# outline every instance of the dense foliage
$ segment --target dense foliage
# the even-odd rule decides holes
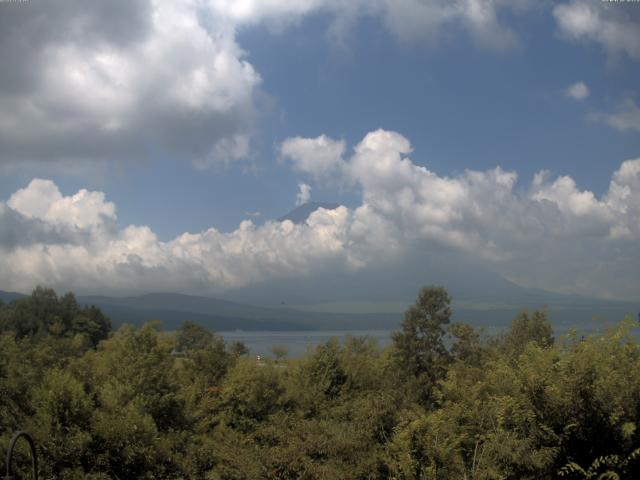
[[[573,333],[557,341],[543,312],[521,313],[505,333],[486,339],[468,325],[450,323],[450,298],[442,288],[424,288],[389,348],[380,349],[368,338],[350,338],[341,345],[333,339],[302,358],[286,360],[286,351],[277,351],[277,360],[254,360],[241,345],[226,345],[220,337],[188,321],[179,332],[165,333],[152,323],[138,329],[126,326],[110,333],[108,320],[96,309],[79,307],[71,294],[58,298],[51,290],[37,289],[32,296],[0,307],[0,443],[6,446],[13,430],[24,429],[32,433],[39,448],[43,478],[78,479],[134,478],[255,479],[458,479],[640,478],[640,346],[634,337],[635,323],[629,318],[610,330],[584,338]]]

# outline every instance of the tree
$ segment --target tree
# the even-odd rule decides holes
[[[241,341],[233,341],[228,348],[229,353],[236,358],[248,355],[250,352],[249,348]]]
[[[471,366],[479,366],[482,362],[483,352],[483,348],[480,336],[471,325],[463,323],[454,323],[449,327],[449,332],[455,340],[450,350],[453,359],[461,361]]]
[[[270,415],[282,408],[284,388],[279,371],[269,364],[258,366],[252,361],[245,360],[237,363],[231,370],[225,380],[222,391],[221,400],[221,417],[227,425],[246,433],[253,430]]]
[[[111,323],[109,318],[102,313],[100,309],[94,306],[84,307],[79,306],[73,293],[67,293],[61,297],[57,296],[54,290],[37,286],[29,297],[15,300],[4,306],[0,307],[0,331],[12,332],[16,338],[26,338],[39,339],[44,337],[71,338],[79,334],[85,336],[91,346],[95,346],[102,340],[107,338],[111,330]]]
[[[271,350],[275,358],[277,364],[281,362],[287,357],[288,353],[288,348],[285,346],[278,345],[274,345]]]
[[[324,344],[318,346],[306,365],[304,370],[307,381],[310,381],[313,388],[317,388],[326,398],[331,399],[338,396],[348,379],[340,358],[340,346],[336,338],[332,337]]]
[[[523,352],[527,344],[532,342],[543,348],[548,348],[554,344],[553,330],[547,316],[546,312],[537,310],[532,313],[525,311],[519,313],[513,321],[510,328],[498,341],[502,343],[502,348],[506,354],[515,359]]]
[[[429,286],[422,289],[415,304],[407,310],[399,332],[394,332],[392,336],[395,351],[395,355],[401,369],[405,374],[416,378],[421,388],[421,399],[428,404],[433,403],[432,390],[436,383],[445,376],[447,366],[450,361],[450,356],[443,342],[443,337],[445,333],[444,327],[450,322],[451,312],[450,304],[451,300],[447,292],[443,287],[435,286]]]
[[[107,339],[111,329],[111,322],[109,318],[103,314],[100,309],[92,305],[78,310],[73,319],[70,327],[65,334],[68,335],[75,335],[79,334],[84,335],[89,339],[92,346],[96,346],[102,340]]]
[[[212,344],[214,340],[214,335],[206,328],[191,321],[185,321],[179,331],[176,340],[176,349],[180,352],[185,352],[191,350],[195,350],[202,349]]]

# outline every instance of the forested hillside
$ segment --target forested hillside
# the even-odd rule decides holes
[[[610,330],[585,337],[575,332],[557,340],[543,311],[522,312],[502,334],[488,339],[469,325],[450,323],[450,299],[444,288],[427,287],[409,310],[389,349],[381,349],[367,338],[349,338],[343,345],[334,339],[299,359],[289,359],[280,351],[275,360],[255,360],[241,344],[229,345],[210,331],[188,321],[177,333],[164,333],[156,323],[110,331],[110,321],[96,308],[78,306],[72,293],[58,298],[52,290],[38,289],[30,296],[0,306],[0,445],[6,446],[14,430],[25,429],[34,436],[38,449],[42,478],[71,479],[179,479],[465,479],[640,478],[640,346],[635,337],[638,325],[629,317]]]

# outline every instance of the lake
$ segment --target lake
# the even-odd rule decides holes
[[[274,346],[287,347],[289,359],[302,356],[311,348],[327,342],[330,338],[335,337],[341,342],[349,336],[367,337],[375,339],[380,347],[384,347],[390,344],[391,340],[390,335],[392,330],[379,330],[327,331],[238,331],[216,332],[228,342],[238,341],[242,342],[250,349],[251,355],[259,355],[267,357],[274,357],[271,351]]]
[[[289,358],[301,357],[311,348],[327,342],[330,338],[336,337],[341,343],[349,336],[367,337],[375,339],[379,347],[387,347],[391,342],[391,334],[393,330],[352,330],[348,331],[336,330],[288,331],[237,331],[215,332],[228,342],[239,341],[244,343],[250,350],[251,355],[258,355],[266,357],[273,357],[272,348],[276,346],[286,347]],[[577,330],[582,334],[588,335],[612,327],[615,323],[605,322],[598,320],[592,320],[587,322],[583,322]],[[482,336],[493,335],[502,331],[507,327],[506,323],[501,325],[493,325],[475,326]],[[553,326],[556,338],[563,337],[576,323],[556,322]]]

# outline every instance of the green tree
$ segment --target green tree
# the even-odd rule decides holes
[[[339,395],[348,378],[341,361],[340,347],[337,340],[334,336],[324,344],[317,347],[314,353],[306,364],[303,372],[306,378],[310,383],[310,389],[319,392],[326,397],[330,399]]]
[[[47,372],[41,385],[33,389],[32,398],[35,414],[29,421],[32,425],[29,429],[34,436],[41,452],[45,454],[47,458],[45,474],[56,477],[63,476],[66,470],[86,464],[90,450],[91,435],[90,430],[90,424],[95,406],[83,386],[71,373],[56,369],[52,369]]]
[[[214,339],[214,335],[206,328],[192,321],[185,321],[178,332],[176,340],[176,349],[180,352],[185,352],[191,350],[195,350],[202,349],[210,345]]]
[[[66,337],[71,338],[77,335],[82,335],[86,337],[90,346],[95,346],[102,340],[107,338],[111,330],[111,321],[96,306],[80,307],[77,302],[75,296],[70,292],[58,298],[54,290],[41,287],[37,287],[29,297],[15,300],[0,308],[0,331],[12,332],[16,338],[29,338],[38,339],[50,336],[58,338]]]
[[[271,351],[273,354],[275,358],[276,363],[280,363],[284,360],[285,360],[288,354],[288,350],[286,346],[276,345],[272,347]]]
[[[243,342],[239,341],[234,341],[228,346],[228,350],[233,356],[237,358],[241,357],[246,356],[250,353],[249,349]]]
[[[74,316],[70,327],[66,333],[67,337],[80,334],[86,336],[92,346],[95,346],[101,341],[107,338],[111,330],[111,323],[109,318],[103,314],[100,309],[92,305],[78,310]]]
[[[433,390],[437,382],[445,376],[447,367],[450,361],[450,356],[444,344],[443,339],[445,332],[445,326],[450,322],[451,312],[450,304],[451,300],[447,292],[443,287],[429,286],[422,289],[415,304],[407,310],[399,332],[394,332],[392,336],[396,357],[402,372],[417,379],[420,386],[422,401],[428,404],[433,404]]]
[[[543,311],[537,310],[531,313],[527,311],[523,311],[517,315],[512,322],[509,330],[497,338],[497,342],[500,344],[503,351],[514,360],[523,352],[527,344],[532,342],[543,348],[551,347],[554,343],[553,329],[548,319],[547,313]]]
[[[471,325],[463,323],[455,323],[450,325],[449,332],[454,340],[450,350],[453,359],[461,361],[472,366],[480,366],[482,362],[484,351],[480,336]]]
[[[226,424],[243,432],[248,432],[254,429],[269,416],[283,407],[283,397],[284,389],[279,372],[271,364],[257,365],[252,360],[241,360],[231,370],[223,385],[221,398],[222,418]]]

